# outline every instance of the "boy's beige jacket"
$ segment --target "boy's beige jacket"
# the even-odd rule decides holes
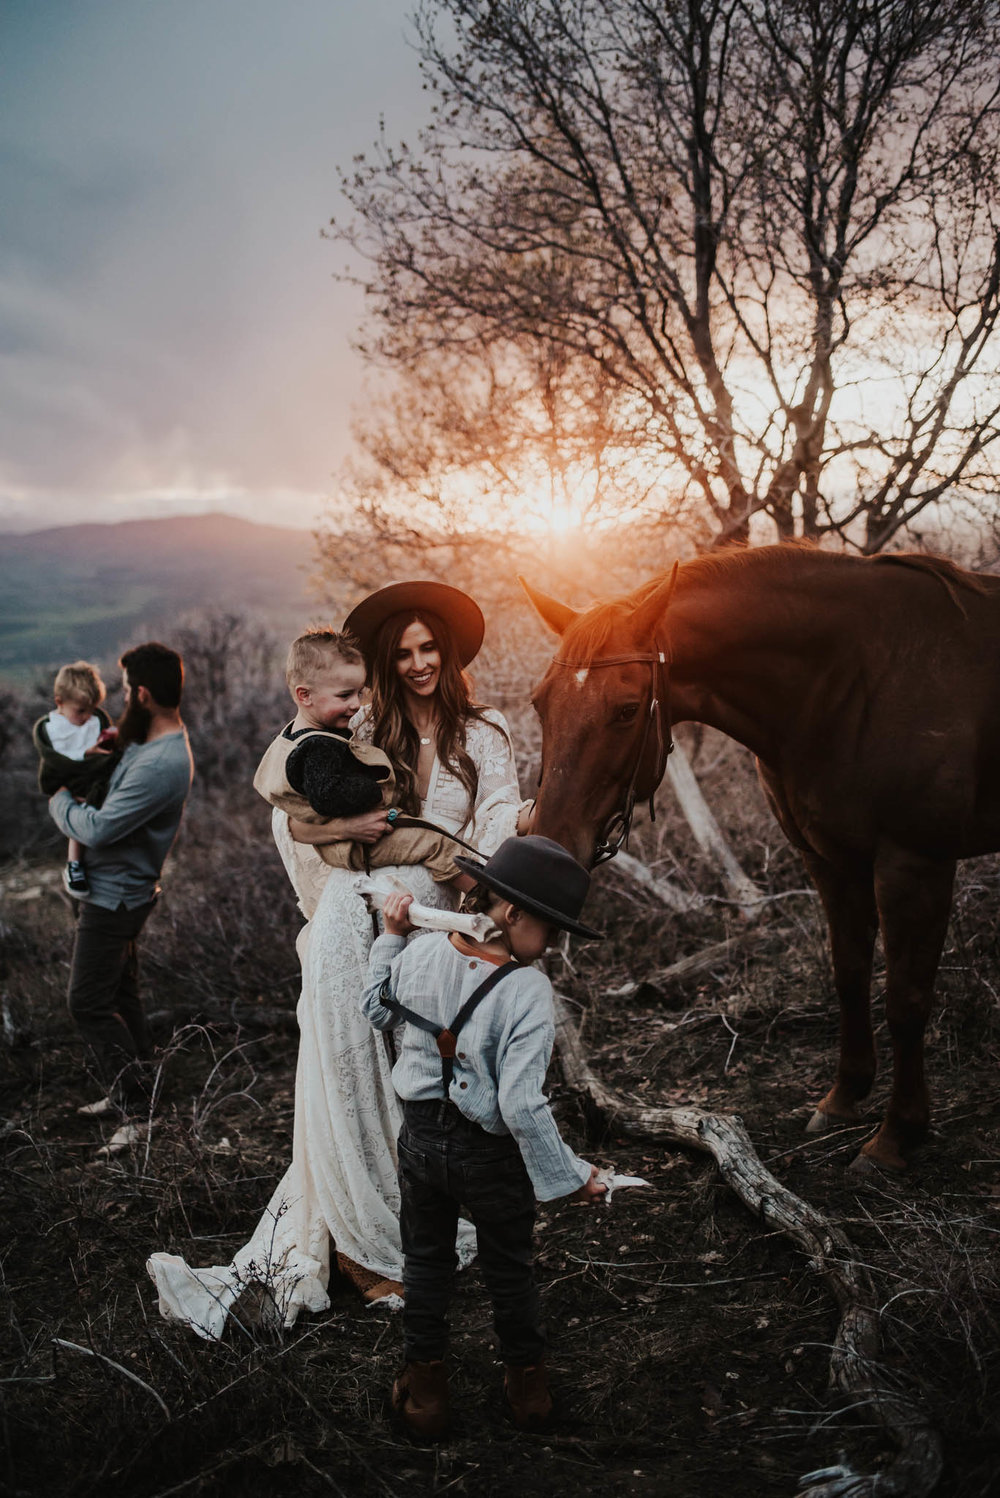
[[[371,845],[342,841],[316,846],[316,851],[328,866],[364,872],[368,869],[394,865],[423,864],[436,882],[447,882],[459,873],[453,861],[458,845],[443,831],[437,833],[421,828],[397,827]],[[297,733],[294,739],[280,733],[267,748],[254,775],[253,786],[265,801],[283,811],[291,818],[312,825],[323,825],[327,819],[315,811],[305,797],[290,787],[285,768],[289,754],[311,734]],[[384,770],[385,774],[381,782],[382,806],[391,807],[395,791],[395,777],[390,758],[376,746],[352,739],[342,741],[359,763]]]
[[[312,808],[305,796],[293,790],[287,781],[286,764],[291,753],[304,741],[314,737],[329,738],[329,734],[321,730],[308,731],[296,733],[294,739],[280,733],[268,747],[254,775],[253,786],[264,799],[296,819],[311,824],[322,824],[326,819]],[[358,763],[382,770],[382,806],[392,806],[395,790],[395,776],[390,759],[381,749],[361,741],[340,739]]]

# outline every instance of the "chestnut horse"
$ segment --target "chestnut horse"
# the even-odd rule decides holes
[[[877,1061],[869,1006],[875,932],[881,927],[886,965],[886,1013],[894,1057],[892,1090],[883,1124],[861,1153],[877,1164],[900,1170],[907,1152],[926,1136],[930,1114],[923,1059],[924,1034],[950,910],[956,859],[1000,849],[1000,578],[971,574],[945,560],[912,555],[864,559],[780,545],[700,557],[625,596],[578,612],[523,585],[543,621],[561,638],[559,651],[532,697],[543,726],[543,766],[533,830],[560,842],[587,864],[614,852],[627,831],[633,801],[651,796],[663,772],[673,723],[689,720],[715,726],[752,750],[770,807],[817,885],[829,923],[835,984],[840,1003],[840,1054],[835,1083],[819,1104],[810,1129],[858,1120],[858,1105],[871,1092]]]

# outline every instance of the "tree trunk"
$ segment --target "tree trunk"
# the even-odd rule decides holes
[[[681,746],[676,743],[667,763],[668,774],[682,811],[700,848],[718,866],[725,884],[745,919],[754,919],[760,914],[764,902],[760,890],[742,870],[705,800],[686,754]]]
[[[654,875],[648,866],[632,855],[620,851],[608,865],[610,873],[638,886],[668,908],[678,913],[685,913],[704,906],[706,900],[700,894],[687,892],[664,878]]]

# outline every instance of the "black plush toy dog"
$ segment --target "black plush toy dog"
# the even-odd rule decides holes
[[[289,754],[285,766],[286,777],[292,790],[305,797],[315,812],[325,818],[355,816],[378,808],[382,803],[382,784],[389,776],[384,767],[364,764],[357,759],[346,741],[332,733],[316,732],[304,737]]]

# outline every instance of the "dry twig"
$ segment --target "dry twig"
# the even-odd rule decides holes
[[[171,1412],[159,1393],[132,1371],[121,1364],[89,1347],[59,1338],[52,1338],[52,1347],[58,1347],[96,1358],[136,1384],[155,1399],[163,1411],[168,1421],[172,1420]]]
[[[630,997],[643,987],[664,987],[710,969],[726,960],[738,949],[747,949],[775,941],[786,940],[793,934],[788,927],[770,929],[749,928],[708,946],[664,968],[653,972],[646,979],[628,982],[617,988],[606,990],[606,997],[618,999]]]

